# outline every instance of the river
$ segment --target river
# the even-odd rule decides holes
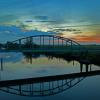
[[[8,53],[0,53],[0,57],[2,58],[2,67],[0,71],[0,81],[13,80],[17,79],[34,78],[41,77],[52,76],[68,74],[77,73],[81,73],[81,69],[80,64],[78,61],[74,60],[66,60],[62,58],[58,57],[49,56],[42,54],[37,54],[27,55],[20,53],[10,52]],[[59,87],[61,89],[53,90],[56,88],[54,88],[51,90],[53,91],[49,90],[47,92],[43,91],[40,93],[44,93],[41,95],[37,94],[36,98],[34,95],[30,94],[24,95],[24,92],[20,94],[14,93],[17,91],[13,90],[18,86],[14,87],[11,88],[13,88],[12,90],[4,91],[5,90],[9,89],[9,87],[1,88],[0,91],[0,99],[3,100],[34,100],[32,99],[37,100],[62,100],[60,99],[67,100],[65,99],[72,100],[98,100],[100,97],[100,92],[99,94],[100,88],[100,75],[95,75],[88,77],[84,77],[68,79],[66,80],[69,81],[73,81],[69,84],[65,84],[66,79],[62,81],[65,83],[62,83],[66,85],[61,85],[61,84],[62,80],[58,81],[60,82],[59,86],[60,85],[63,87]],[[90,68],[88,68],[89,72],[91,68],[92,71],[99,70],[100,70],[100,66],[92,64],[87,66]],[[86,66],[84,63],[83,67],[82,72],[86,72]],[[54,87],[57,87],[56,85],[57,80],[53,83],[54,85]],[[37,86],[37,90],[39,88],[39,87],[40,86],[35,84],[35,89]],[[25,91],[29,91],[28,90],[25,86]],[[44,88],[47,88],[47,85],[44,85]],[[53,92],[50,95],[50,91]],[[32,93],[32,88],[30,92]],[[45,94],[46,92],[46,95],[42,95]],[[50,83],[51,85],[52,83],[52,82]],[[49,84],[48,83],[44,83],[47,84]],[[35,94],[34,92],[33,94]],[[71,84],[73,85],[70,85]]]

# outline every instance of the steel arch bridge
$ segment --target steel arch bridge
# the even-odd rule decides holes
[[[15,40],[16,41],[13,41],[9,44],[8,42],[7,47],[9,49],[15,50],[13,49],[18,50],[20,50],[28,52],[28,51],[31,52],[31,51],[38,52],[43,52],[41,51],[48,52],[63,52],[61,51],[65,52],[69,52],[73,51],[74,52],[81,52],[83,50],[81,45],[78,43],[70,39],[59,36],[51,35],[33,35],[35,36],[31,36]]]
[[[23,96],[35,97],[48,96],[57,94],[69,89],[73,87],[83,80],[84,78],[85,77],[81,77],[77,78],[67,79],[57,80],[45,82],[34,83],[34,82],[29,84],[13,86],[11,86],[0,88],[1,91],[12,94]]]

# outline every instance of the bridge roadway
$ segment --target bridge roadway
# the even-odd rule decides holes
[[[86,77],[91,76],[100,75],[100,70],[97,70],[93,71],[86,72],[74,73],[61,75],[49,76],[42,77],[32,78],[20,79],[10,80],[6,80],[0,81],[0,88],[3,87],[15,86],[20,85],[30,84],[35,83],[39,83],[46,82],[55,81],[67,79],[78,78],[82,77]]]
[[[48,49],[42,48],[44,49],[40,48],[36,48],[38,49],[20,49],[16,50],[18,49],[14,50],[0,50],[0,52],[31,52],[36,53],[34,52],[39,53],[46,53],[44,52],[51,53],[49,52],[58,53],[86,53],[87,51],[83,49],[84,50],[72,49],[61,49],[63,48],[59,49],[56,49],[52,48],[54,49],[50,48]]]
[[[99,55],[100,51],[100,50],[95,50],[87,49],[89,50],[85,49],[82,49],[82,47],[79,51],[79,49],[76,49],[72,48],[74,49],[66,48],[58,48],[60,49],[54,48],[48,48],[50,49],[46,48],[39,48],[35,49],[13,49],[9,50],[3,49],[5,50],[1,49],[0,52],[31,52],[36,53],[34,52],[39,53],[44,53],[42,52],[46,53],[44,52],[50,53],[48,52],[59,53],[78,53],[78,54],[82,53],[86,53],[95,54],[96,53],[97,54],[98,53]]]

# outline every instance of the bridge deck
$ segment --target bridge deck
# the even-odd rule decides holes
[[[75,49],[77,50],[72,49],[74,50],[70,49],[23,49],[21,50],[0,50],[0,52],[38,52],[36,53],[40,52],[38,53],[44,52],[48,52],[61,53],[78,53],[82,52],[86,53],[88,51],[84,50],[79,50]]]

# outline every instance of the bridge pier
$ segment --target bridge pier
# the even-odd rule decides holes
[[[80,72],[83,72],[83,65],[85,65],[85,72],[87,72],[91,71],[91,65],[92,64],[84,63],[80,63]],[[89,68],[90,67],[90,70]],[[90,65],[90,66],[89,66],[89,65]]]
[[[83,65],[84,64],[80,63],[80,72],[84,71],[83,70]]]
[[[86,64],[86,72],[88,72],[88,70],[89,64]]]

